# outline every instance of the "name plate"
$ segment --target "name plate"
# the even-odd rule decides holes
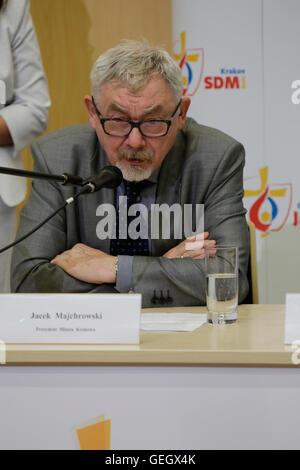
[[[0,341],[7,343],[21,343],[102,344],[139,344],[141,294],[0,294]]]

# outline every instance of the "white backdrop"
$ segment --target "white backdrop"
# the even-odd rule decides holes
[[[101,415],[111,422],[110,449],[200,449],[299,449],[300,402],[299,397],[300,377],[298,369],[225,367],[33,367],[1,367],[0,372],[0,450],[24,449],[29,450],[78,449],[74,436],[75,430],[82,427],[82,423]]]
[[[191,95],[192,103],[189,114],[200,123],[221,129],[243,143],[246,149],[245,190],[244,204],[248,211],[248,216],[257,226],[257,241],[259,280],[259,302],[264,303],[285,303],[285,292],[300,292],[300,251],[298,241],[300,237],[300,187],[298,183],[300,170],[299,134],[300,128],[300,106],[292,103],[292,82],[300,78],[300,57],[299,50],[300,28],[300,0],[173,0],[173,28],[175,57],[181,65],[187,95]]]

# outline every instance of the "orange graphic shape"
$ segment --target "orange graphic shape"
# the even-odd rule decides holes
[[[245,197],[258,196],[264,191],[267,185],[268,175],[268,166],[265,167],[260,169],[259,171],[261,183],[261,187],[259,189],[255,190],[246,190],[244,191],[244,195]]]
[[[175,53],[174,56],[176,61],[180,61],[180,67],[182,68],[183,65],[186,59],[187,60],[193,62],[197,62],[199,58],[199,53],[189,54],[186,53],[186,32],[181,32],[180,34],[181,52],[178,54]]]
[[[76,430],[81,450],[110,450],[110,420],[105,420]]]
[[[259,189],[255,190],[246,190],[244,191],[244,195],[245,197],[258,196],[264,191],[267,185],[268,175],[268,166],[265,167],[260,169],[259,171],[261,183],[261,187]],[[280,189],[270,190],[269,195],[275,197],[284,197],[286,194],[287,190],[286,188],[282,188]]]

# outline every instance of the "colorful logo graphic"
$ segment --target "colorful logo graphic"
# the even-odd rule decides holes
[[[199,87],[201,82],[204,69],[204,48],[192,49],[186,49],[186,32],[182,32],[180,35],[180,52],[174,54],[175,60],[179,62],[180,69],[182,70],[183,90],[183,95],[189,96],[193,96],[197,91]]]
[[[204,72],[204,58],[205,56],[203,48],[196,48],[192,49],[186,47],[186,31],[180,33],[180,41],[175,42],[175,51],[178,46],[178,42],[180,42],[179,53],[175,53],[174,56],[180,67],[182,72],[183,88],[183,95],[189,96],[193,96],[198,90],[202,81]],[[213,90],[226,89],[246,89],[246,71],[244,68],[228,67],[221,66],[219,69],[217,74],[210,74],[204,77],[203,84],[204,90],[215,89]]]
[[[296,210],[294,210],[294,216],[293,225],[295,226],[300,225],[300,203],[298,203],[297,206]]]
[[[247,185],[251,181],[256,189],[246,189],[244,194],[245,198],[252,198],[255,200],[250,204],[249,215],[250,219],[258,230],[262,232],[260,237],[265,237],[271,232],[278,232],[285,224],[291,211],[292,201],[292,183],[276,184],[268,184],[268,168],[267,166],[259,170],[259,182],[257,177],[244,178]]]
[[[234,68],[230,69],[226,69],[222,68],[219,73],[221,74],[217,76],[206,76],[204,80],[205,85],[205,89],[216,89],[214,90],[223,89],[246,89],[246,78],[244,69],[236,69]]]

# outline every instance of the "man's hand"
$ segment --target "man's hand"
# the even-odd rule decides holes
[[[168,251],[162,256],[169,258],[183,258],[187,257],[195,259],[201,259],[205,258],[204,248],[213,248],[217,245],[215,240],[208,240],[209,232],[205,232],[188,238],[184,240],[179,244]],[[194,244],[195,248],[192,248]]]
[[[51,262],[62,268],[65,272],[77,279],[89,283],[99,284],[106,283],[116,283],[116,273],[115,264],[117,257],[109,255],[101,251],[79,243],[75,245],[71,250],[68,250],[55,257]]]

